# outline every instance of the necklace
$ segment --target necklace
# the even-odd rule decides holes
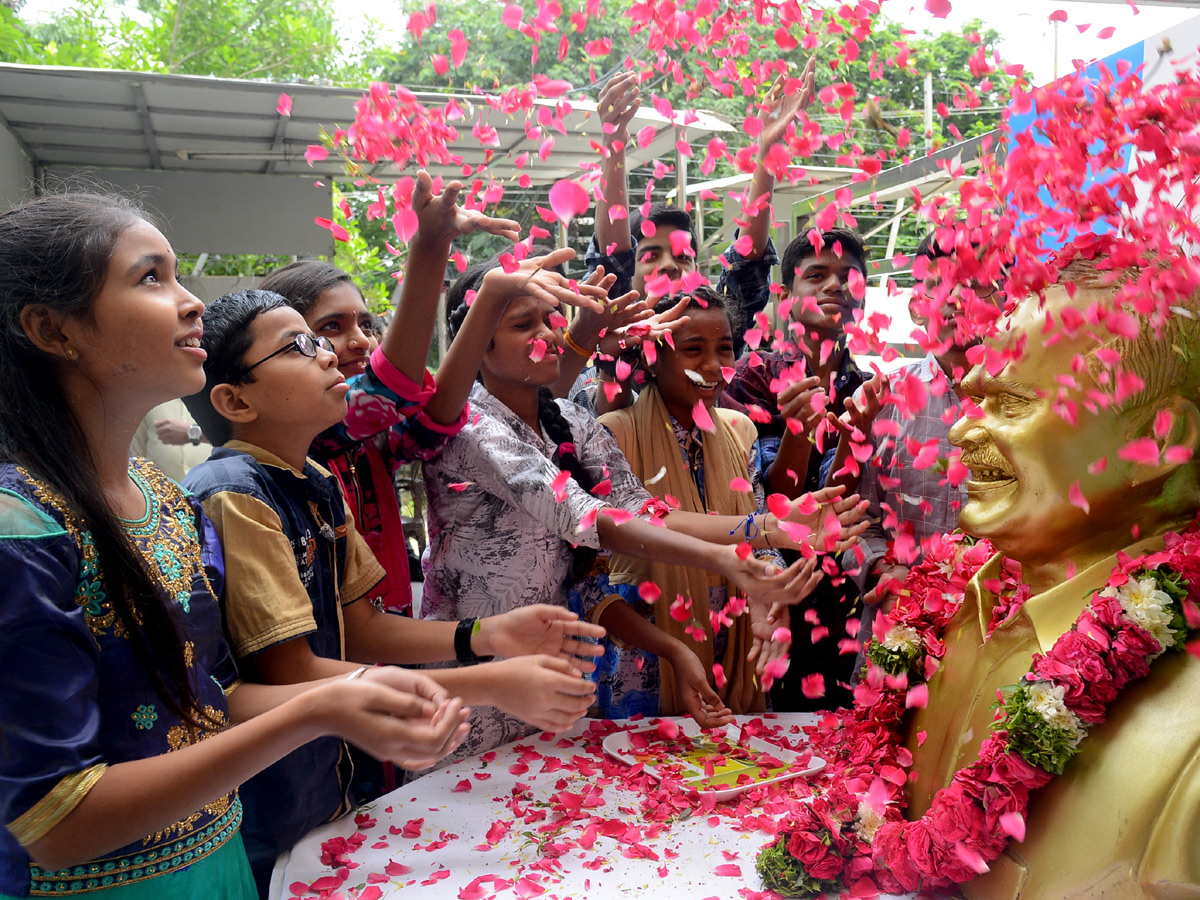
[[[985,871],[1012,838],[1023,839],[1028,796],[1060,774],[1124,688],[1148,675],[1153,661],[1167,650],[1181,650],[1191,627],[1200,626],[1200,519],[1182,534],[1167,533],[1163,551],[1132,559],[1122,554],[1102,590],[1097,591],[1071,628],[1044,654],[1035,654],[1029,671],[1018,684],[1005,687],[993,733],[985,740],[974,763],[958,771],[924,816],[910,823],[904,819],[903,770],[913,759],[901,741],[899,726],[912,695],[921,693],[945,652],[940,635],[961,604],[965,585],[994,553],[989,543],[948,534],[910,574],[901,597],[866,650],[872,672],[856,692],[855,707],[840,712],[840,728],[827,728],[814,739],[816,752],[833,761],[835,774],[827,793],[793,810],[779,826],[776,839],[761,851],[756,865],[767,887],[787,896],[807,897],[844,890],[893,893],[951,889]],[[988,636],[1002,620],[1014,614],[1030,593],[1013,566],[1006,564]]]

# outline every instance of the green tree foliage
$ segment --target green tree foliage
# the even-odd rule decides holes
[[[596,99],[599,84],[632,59],[665,71],[643,86],[643,104],[655,93],[669,100],[676,109],[697,108],[717,113],[739,126],[766,88],[753,76],[760,61],[783,58],[799,69],[808,56],[801,48],[782,51],[775,39],[775,23],[755,23],[751,4],[730,4],[730,9],[745,9],[746,50],[738,57],[737,70],[743,81],[721,92],[710,83],[699,63],[682,48],[651,52],[642,32],[632,33],[629,13],[637,0],[604,0],[602,17],[588,17],[583,35],[571,29],[572,15],[586,8],[586,0],[564,0],[559,35],[542,34],[537,44],[502,23],[505,4],[441,0],[431,22],[424,3],[409,3],[408,12],[419,16],[408,38],[376,54],[368,62],[386,81],[417,90],[496,92],[528,81],[536,75],[568,81],[576,88],[568,97]],[[933,130],[928,143],[936,148],[997,129],[1014,79],[993,58],[999,34],[976,20],[959,32],[917,35],[880,14],[870,34],[851,48],[840,34],[826,35],[817,49],[820,83],[850,82],[855,88],[854,114],[849,123],[816,105],[809,112],[827,134],[843,134],[844,140],[825,145],[803,162],[813,165],[844,166],[852,153],[880,154],[885,169],[925,153],[927,143],[924,131],[925,75],[932,74]],[[862,231],[880,229],[869,243],[872,255],[882,256],[887,242],[886,222],[893,212],[891,205],[877,209],[856,207]],[[463,64],[438,74],[432,57],[452,57],[452,31],[460,31],[468,46]],[[546,204],[545,188],[528,192],[516,209],[503,212],[528,224],[540,224],[531,210],[534,203]],[[904,220],[897,246],[902,251],[914,250],[926,227],[911,215]],[[644,167],[630,171],[631,196],[641,196],[653,171]],[[587,221],[574,223],[567,239],[580,249],[591,234]],[[691,179],[724,177],[736,173],[731,162],[723,161],[706,177],[691,171]],[[586,52],[590,41],[611,41],[611,51],[600,57]],[[720,224],[719,211],[710,209],[713,224]],[[837,5],[827,4],[829,15],[837,16]]]
[[[0,57],[2,61],[359,85],[379,79],[417,90],[498,92],[540,77],[565,80],[575,86],[569,97],[595,99],[604,80],[634,60],[661,71],[643,87],[644,102],[657,93],[679,109],[698,108],[717,113],[739,126],[765,88],[758,84],[755,67],[762,61],[782,58],[802,67],[807,54],[799,48],[784,52],[776,42],[773,23],[755,23],[752,3],[721,4],[743,20],[745,44],[734,56],[739,77],[720,91],[711,84],[698,57],[684,47],[650,48],[647,34],[629,15],[637,0],[603,0],[600,16],[588,15],[583,33],[575,27],[596,0],[563,0],[558,33],[543,33],[535,40],[502,24],[505,1],[440,0],[433,15],[426,0],[406,0],[410,34],[393,43],[349,47],[338,35],[333,0],[80,0],[50,23],[30,26],[8,7],[0,4]],[[805,162],[812,165],[845,165],[848,152],[881,153],[887,167],[924,152],[923,116],[925,72],[933,73],[934,105],[943,104],[947,114],[933,116],[935,145],[986,132],[997,126],[1012,79],[1000,70],[982,80],[971,72],[971,57],[990,56],[998,35],[973,23],[962,33],[912,35],[880,15],[854,55],[840,36],[827,34],[816,51],[823,85],[847,80],[857,88],[851,123],[815,105],[810,111],[827,135],[842,133],[845,140],[824,146]],[[383,222],[366,220],[365,209],[374,196],[349,184],[342,186],[352,217],[334,211],[352,239],[338,246],[337,261],[356,273],[373,302],[384,303],[394,285],[387,273],[369,274],[378,265],[393,268],[404,260],[386,249]],[[492,214],[518,219],[526,227],[545,225],[534,209],[547,206],[546,184],[522,190],[512,183]],[[205,271],[250,274],[273,267],[273,258],[210,257]],[[472,260],[503,249],[493,237],[475,235],[464,248]],[[856,208],[863,231],[882,228],[892,209]],[[586,217],[573,222],[566,239],[581,252],[592,230]],[[912,250],[924,227],[910,216],[902,230],[898,249]],[[630,171],[631,195],[641,197],[654,172],[648,166]],[[440,74],[432,57],[452,59],[455,43],[466,42],[464,60]],[[702,177],[692,162],[691,180],[735,174],[727,160]],[[720,224],[720,208],[708,204],[709,234]],[[887,234],[883,228],[871,242],[873,255],[881,255]],[[670,166],[658,185],[664,190],[674,174]],[[908,129],[910,145],[900,146],[896,137]],[[730,147],[750,139],[733,135]]]
[[[78,66],[225,77],[365,85],[369,77],[359,50],[346,51],[335,25],[333,0],[141,0],[129,5],[104,0],[79,0],[66,11],[45,24],[29,25],[8,11],[0,14],[0,60],[7,62]]]

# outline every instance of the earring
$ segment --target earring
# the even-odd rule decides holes
[[[69,361],[76,361],[79,356],[78,351],[71,347],[65,347],[65,354]]]

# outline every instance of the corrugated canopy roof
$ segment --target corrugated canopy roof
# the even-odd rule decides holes
[[[104,168],[336,177],[344,174],[340,161],[333,157],[310,167],[303,156],[308,145],[319,143],[320,133],[350,124],[363,90],[320,86],[75,68],[0,64],[0,116],[36,167],[86,166]],[[601,135],[593,101],[570,100],[573,110],[564,120],[566,135],[547,129],[556,139],[553,152],[544,162],[536,156],[541,141],[527,137],[525,120],[486,109],[479,96],[418,92],[421,103],[440,106],[453,96],[462,104],[483,110],[484,121],[498,130],[499,148],[492,148],[491,172],[499,179],[515,175],[514,159],[526,152],[531,158],[524,170],[542,184],[579,174],[580,164],[597,160],[591,143]],[[674,155],[677,133],[671,123],[652,109],[643,107],[630,128],[635,132],[651,124],[657,137],[645,148],[629,147],[631,165]],[[469,121],[449,149],[473,167],[485,162],[487,151],[472,134]],[[736,132],[732,125],[714,116],[703,114],[685,130],[691,140],[716,132]],[[290,117],[275,111],[280,93],[286,93],[294,99]],[[384,180],[397,177],[394,165],[379,166],[371,173]],[[461,176],[460,169],[433,167],[435,174]],[[554,101],[539,100],[552,108]]]

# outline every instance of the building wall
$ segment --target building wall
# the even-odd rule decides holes
[[[164,222],[164,232],[177,253],[333,255],[333,239],[329,231],[313,223],[317,217],[328,219],[332,216],[332,192],[328,184],[316,188],[311,177],[182,172],[162,170],[145,170],[49,168],[46,174],[52,178],[80,174],[140,197],[145,206]]]
[[[32,183],[34,176],[33,166],[24,154],[15,138],[4,125],[0,125],[0,210],[5,210],[32,195]]]

